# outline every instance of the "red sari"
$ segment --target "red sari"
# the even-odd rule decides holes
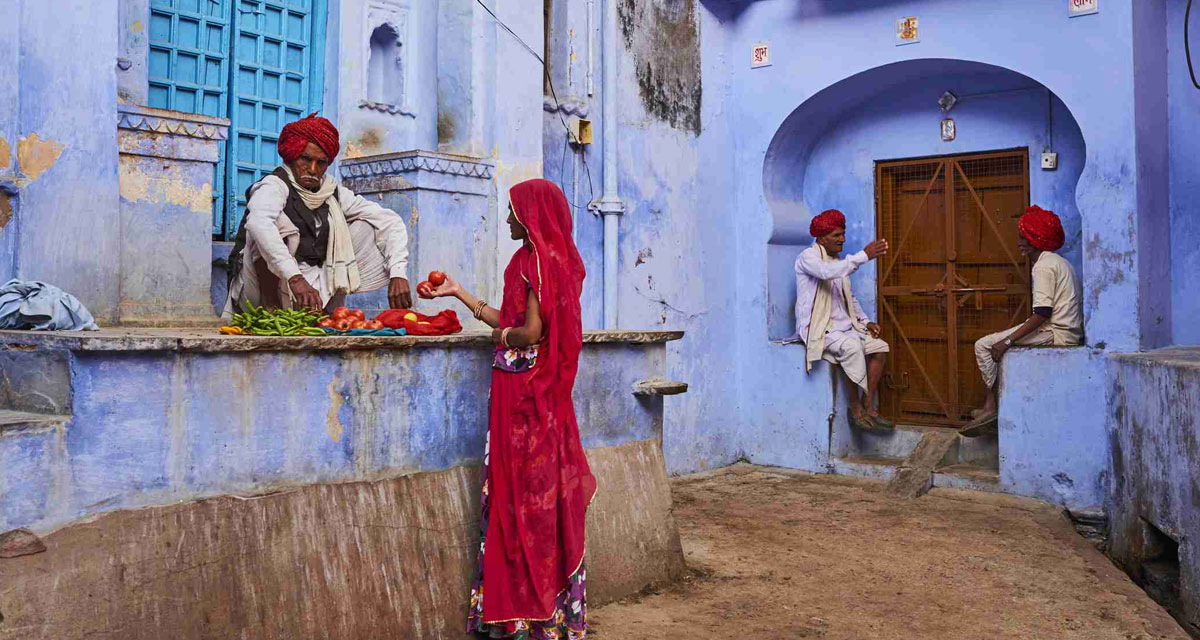
[[[517,218],[529,233],[529,242],[516,252],[505,271],[504,299],[500,308],[501,327],[523,326],[529,291],[537,297],[544,328],[532,365],[516,372],[503,370],[505,349],[500,349],[492,378],[488,451],[485,455],[484,543],[481,552],[482,585],[474,594],[468,629],[498,635],[519,636],[543,625],[563,626],[563,602],[577,591],[580,598],[572,603],[580,619],[586,510],[597,488],[580,441],[572,394],[582,342],[580,298],[585,269],[571,236],[571,218],[566,199],[556,185],[546,180],[528,180],[510,189],[510,200]]]

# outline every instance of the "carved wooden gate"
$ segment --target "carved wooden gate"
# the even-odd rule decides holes
[[[982,336],[1015,325],[1030,313],[1030,266],[1016,248],[1017,220],[1029,202],[1028,150],[1010,151],[876,163],[876,202],[878,237],[889,239],[892,251],[878,262],[879,321],[892,348],[881,391],[882,413],[900,423],[947,426],[960,425],[968,419],[970,410],[982,406],[985,391],[974,357],[973,343]]]

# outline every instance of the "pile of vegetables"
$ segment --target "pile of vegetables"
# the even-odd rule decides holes
[[[317,322],[317,327],[333,329],[340,331],[345,331],[357,329],[380,330],[386,328],[378,319],[366,320],[363,311],[359,309],[352,309],[345,307],[337,307],[331,317],[322,319]]]
[[[270,310],[255,306],[247,301],[245,311],[234,315],[231,324],[220,328],[220,333],[228,335],[283,336],[322,336],[326,334],[317,324],[325,317],[323,313],[307,309],[284,309]]]

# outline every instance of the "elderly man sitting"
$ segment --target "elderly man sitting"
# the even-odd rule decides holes
[[[354,194],[325,173],[340,149],[338,130],[327,120],[314,114],[284,126],[278,141],[278,152],[284,163],[247,190],[247,208],[230,257],[229,296],[222,316],[227,319],[246,302],[270,308],[287,306],[329,309],[341,305],[347,293],[379,289],[387,285],[389,305],[394,308],[407,308],[413,303],[407,276],[408,236],[404,221],[394,212]]]
[[[1018,221],[1018,249],[1032,261],[1032,315],[1020,326],[986,336],[975,343],[976,358],[988,392],[984,407],[975,413],[975,419],[960,430],[960,434],[969,437],[996,432],[998,409],[997,395],[995,388],[1000,360],[1012,345],[1039,346],[1077,346],[1084,341],[1080,283],[1071,264],[1055,252],[1064,245],[1064,231],[1058,216],[1035,205],[1029,207]]]
[[[800,253],[795,265],[797,288],[796,317],[796,337],[806,344],[806,373],[819,358],[839,364],[844,374],[850,425],[863,429],[892,428],[893,424],[878,415],[875,403],[889,345],[879,338],[881,328],[868,319],[851,290],[850,275],[868,261],[887,253],[887,240],[877,240],[867,245],[863,250],[844,259],[839,258],[845,242],[846,221],[842,212],[831,209],[814,218],[809,226],[816,243]]]

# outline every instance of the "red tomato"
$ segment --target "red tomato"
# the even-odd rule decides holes
[[[362,320],[356,320],[351,321],[349,327],[351,329],[361,329],[366,328],[366,322]]]
[[[429,281],[423,281],[417,285],[417,292],[420,297],[432,300],[434,287]]]
[[[350,309],[345,307],[337,307],[332,314],[332,318],[336,321],[342,320],[350,313]]]
[[[332,318],[325,318],[318,321],[317,326],[323,328],[335,328],[335,320]]]
[[[351,327],[351,322],[343,318],[335,321],[334,328],[340,331],[348,331]]]
[[[361,321],[365,321],[365,316],[364,312],[360,309],[351,309],[347,317]]]
[[[428,277],[428,282],[435,287],[440,287],[446,280],[446,273],[439,271],[431,271]]]
[[[385,328],[382,322],[373,319],[367,322],[365,328],[373,330],[381,330]]]

